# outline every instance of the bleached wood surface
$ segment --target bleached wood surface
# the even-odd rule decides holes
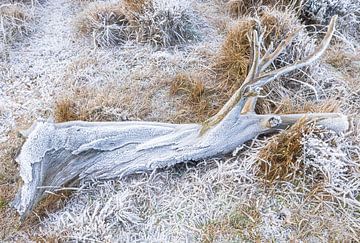
[[[261,87],[280,76],[311,63],[320,57],[328,46],[334,31],[336,18],[333,18],[325,37],[313,54],[303,60],[279,69],[268,72],[264,71],[286,47],[295,35],[291,34],[272,53],[266,52],[264,56],[260,57],[261,35],[260,38],[255,30],[252,34],[252,64],[248,75],[242,85],[218,113],[213,117],[201,124],[175,124],[148,122],[88,122],[78,121],[55,124],[43,121],[36,121],[32,127],[22,134],[27,138],[16,161],[20,164],[20,174],[24,183],[14,201],[14,205],[22,217],[26,216],[44,196],[45,191],[53,191],[76,181],[94,179],[109,179],[170,166],[187,161],[198,161],[231,152],[245,142],[261,134],[270,133],[287,127],[306,115],[307,119],[316,120],[320,124],[330,129],[340,132],[347,130],[349,126],[348,118],[341,114],[332,114],[326,113],[278,115],[271,114],[265,115],[255,114],[254,109]]]

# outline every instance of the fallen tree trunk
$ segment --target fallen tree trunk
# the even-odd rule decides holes
[[[109,179],[169,166],[186,161],[197,161],[231,152],[237,147],[259,135],[285,128],[292,124],[305,115],[310,120],[316,119],[319,124],[339,132],[346,130],[349,126],[347,117],[340,114],[320,113],[311,114],[275,115],[261,115],[255,114],[254,109],[259,91],[262,86],[279,76],[313,62],[324,52],[329,43],[334,31],[335,17],[329,25],[328,33],[316,51],[303,61],[266,73],[264,71],[291,41],[295,34],[291,34],[273,53],[267,53],[260,59],[260,38],[255,30],[252,34],[252,65],[247,77],[242,85],[220,111],[213,117],[201,124],[174,124],[147,122],[86,122],[78,121],[55,124],[42,121],[38,121],[24,133],[26,140],[17,159],[20,166],[20,174],[24,183],[15,200],[14,205],[22,217],[26,216],[41,199],[46,191],[53,191],[75,181],[93,179]]]

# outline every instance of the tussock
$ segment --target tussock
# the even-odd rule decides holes
[[[135,13],[134,27],[136,30],[136,40],[143,43],[149,43],[155,46],[172,46],[186,43],[200,39],[198,27],[197,25],[199,16],[196,16],[190,6],[189,2],[185,0],[176,0],[172,1],[162,0],[153,0],[148,2],[147,2],[140,12]]]
[[[274,63],[276,67],[280,67],[286,63],[291,63],[303,57],[313,49],[313,40],[311,40],[304,28],[296,17],[295,13],[290,10],[283,11],[274,9],[264,8],[259,14],[253,17],[245,17],[238,19],[227,35],[221,49],[216,61],[215,68],[218,72],[223,83],[222,86],[235,88],[239,86],[244,79],[247,72],[250,52],[250,47],[247,36],[250,30],[256,28],[263,34],[264,44],[267,49],[273,41],[274,48],[290,33],[295,30],[301,29],[299,35],[295,38],[293,42]]]
[[[54,118],[56,122],[62,122],[78,120],[89,121],[121,121],[131,119],[142,119],[148,115],[151,111],[151,100],[149,100],[150,93],[144,96],[141,93],[140,87],[130,87],[129,85],[125,85],[118,87],[113,84],[108,84],[103,87],[92,89],[81,86],[71,87],[66,96],[61,95],[57,96],[54,102]]]
[[[78,16],[75,24],[78,31],[80,35],[88,35],[92,37],[96,45],[103,46],[107,46],[117,44],[121,44],[125,42],[129,37],[129,30],[128,28],[129,22],[126,16],[125,10],[120,3],[93,3],[81,13]]]
[[[183,73],[178,73],[174,78],[171,83],[170,88],[170,95],[174,97],[178,97],[181,99],[177,106],[178,113],[174,119],[176,122],[193,121],[197,122],[201,122],[208,118],[213,112],[210,99],[211,90],[207,87],[206,87],[204,83],[199,77],[195,77],[195,75],[190,75]]]
[[[147,43],[156,46],[167,47],[187,43],[198,39],[198,29],[196,17],[188,2],[183,0],[170,1],[160,0],[153,0],[149,1],[126,1],[115,3],[95,3],[91,5],[79,15],[77,22],[77,28],[80,34],[85,35],[92,35],[98,45],[105,46],[117,44],[121,44],[130,39],[142,43]]]
[[[0,21],[1,25],[0,34],[0,41],[4,43],[10,43],[15,39],[20,36],[24,36],[26,34],[30,31],[30,26],[29,28],[28,22],[31,18],[31,16],[28,12],[24,5],[15,3],[13,4],[0,4]]]
[[[345,35],[345,38],[354,40],[358,42],[360,41],[359,33],[360,29],[360,2],[357,0],[341,0],[337,1],[321,0],[309,0],[305,1],[301,9],[301,13],[300,18],[308,24],[312,24],[316,25],[321,28],[321,25],[325,25],[333,15],[339,15],[338,28],[339,32]],[[358,43],[353,43],[356,45],[358,45]]]
[[[255,12],[260,8],[264,6],[272,8],[275,7],[279,9],[296,9],[302,6],[302,0],[279,0],[281,1],[275,0],[230,0],[226,3],[227,5],[227,9],[231,17],[236,18],[242,17],[244,16]]]
[[[297,123],[287,130],[274,137],[264,148],[260,150],[259,154],[260,164],[260,170],[259,174],[263,177],[268,181],[280,180],[294,180],[301,173],[303,173],[302,169],[302,165],[298,163],[298,159],[302,156],[302,147],[301,140],[305,134],[309,134],[314,128],[313,126],[309,126],[304,118]]]
[[[304,176],[308,174],[308,171],[304,171],[304,165],[302,159],[304,152],[304,142],[310,134],[323,134],[328,132],[315,126],[314,122],[307,122],[305,116],[304,118],[288,129],[273,137],[267,145],[259,151],[260,167],[259,175],[268,181],[272,182],[276,180],[281,181],[285,180],[290,181]],[[339,112],[340,108],[340,102],[336,100],[323,100],[319,102],[304,101],[299,104],[295,104],[293,99],[287,98],[278,106],[274,113],[285,114],[323,113]]]

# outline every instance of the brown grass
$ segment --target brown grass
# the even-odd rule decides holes
[[[236,83],[241,83],[244,79],[247,73],[248,66],[249,64],[250,46],[247,35],[253,28],[256,24],[256,20],[252,18],[247,17],[239,20],[233,28],[231,28],[226,37],[220,51],[218,59],[216,61],[215,68],[218,72],[223,83],[224,87],[228,87]]]
[[[340,112],[340,102],[334,99],[322,100],[321,100],[317,102],[311,101],[307,101],[299,103],[295,103],[292,99],[288,98],[284,98],[277,106],[273,113],[280,114],[291,114],[312,113],[333,113]]]
[[[221,87],[233,90],[239,87],[246,76],[249,63],[250,45],[247,36],[250,31],[255,28],[260,30],[260,32],[264,32],[264,44],[267,48],[272,41],[276,47],[288,34],[301,26],[301,25],[293,11],[289,10],[280,11],[282,10],[264,8],[259,12],[258,17],[245,17],[238,19],[236,23],[229,31],[226,37],[215,62],[215,69],[219,75],[221,82]],[[307,54],[307,52],[303,49],[307,49],[308,41],[303,33],[296,39],[297,45],[290,45],[280,57],[274,62],[277,67],[283,66],[286,63],[292,62]]]
[[[0,144],[0,207],[0,239],[4,239],[8,236],[17,231],[20,226],[20,222],[16,212],[11,206],[11,203],[15,196],[18,187],[19,181],[19,177],[16,163],[14,159],[16,156],[23,141],[23,139],[18,136],[16,130],[9,135],[9,142]]]
[[[8,4],[0,5],[0,20],[2,27],[0,34],[0,41],[6,43],[10,43],[16,36],[26,34],[28,31],[27,23],[31,18],[26,9],[20,4],[13,3],[15,4]]]
[[[260,176],[264,178],[268,181],[281,180],[287,180],[292,179],[299,173],[301,165],[297,163],[298,158],[302,155],[302,149],[301,140],[304,135],[315,129],[313,122],[307,122],[305,118],[300,120],[290,128],[273,137],[269,143],[259,152],[260,164]],[[326,113],[339,112],[340,108],[340,103],[336,100],[324,100],[318,103],[312,102],[307,102],[299,104],[295,104],[289,99],[285,99],[277,108],[273,113],[282,114],[291,114],[314,113]]]
[[[125,6],[127,10],[131,11],[133,13],[140,13],[144,10],[145,6],[151,4],[151,0],[124,0],[124,6]]]
[[[148,92],[143,92],[142,88],[133,83],[131,84],[125,84],[121,86],[109,85],[96,89],[92,89],[84,87],[77,87],[69,90],[67,96],[60,95],[55,98],[54,107],[54,118],[56,122],[62,122],[78,120],[89,121],[121,121],[129,119],[144,119],[151,111],[151,97],[155,91],[155,89],[148,89]]]
[[[227,3],[227,8],[228,12],[231,17],[236,18],[242,17],[251,13],[256,12],[259,8],[264,6],[271,7],[275,7],[283,9],[294,9],[298,8],[301,4],[302,0],[229,0]]]
[[[56,123],[57,122],[62,122],[78,120],[82,120],[82,115],[77,113],[76,109],[76,105],[74,102],[67,98],[64,99],[56,102],[54,113]]]
[[[126,11],[124,7],[121,3],[93,3],[76,17],[75,26],[80,36],[92,36],[98,46],[107,46],[113,44],[123,43],[128,37],[129,33],[127,33],[127,26],[129,22]]]
[[[306,119],[301,119],[301,120],[288,129],[273,137],[271,141],[263,148],[259,151],[260,165],[260,172],[259,176],[270,182],[277,180],[281,181],[294,179],[301,171],[301,164],[297,163],[298,158],[302,155],[302,146],[301,141],[303,134],[309,132],[310,127],[306,121]]]
[[[291,127],[277,135],[272,137],[271,141],[263,148],[259,151],[260,165],[260,176],[264,178],[268,181],[281,180],[281,181],[294,179],[297,174],[301,171],[301,164],[298,163],[298,159],[302,154],[302,149],[301,140],[304,135],[316,130],[317,129],[312,122],[307,122],[305,117]],[[278,106],[274,113],[281,114],[292,114],[315,113],[331,113],[340,111],[340,105],[339,101],[333,100],[328,100],[317,102],[307,102],[298,104],[294,104],[288,97]]]
[[[256,227],[260,222],[260,214],[255,207],[248,206],[246,205],[242,205],[224,217],[224,219],[207,223],[202,229],[201,234],[202,234],[202,238],[201,242],[206,243],[218,242],[227,241],[227,242],[248,241],[258,240],[257,237]]]
[[[202,122],[211,116],[214,115],[219,108],[219,106],[213,102],[214,99],[223,102],[224,97],[222,93],[216,91],[215,87],[206,82],[206,76],[199,75],[193,74],[179,73],[171,80],[170,87],[170,95],[176,99],[177,99],[177,108],[178,112],[172,120],[176,122]]]

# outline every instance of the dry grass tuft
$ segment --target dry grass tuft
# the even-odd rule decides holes
[[[31,18],[30,14],[29,14],[24,5],[16,3],[12,4],[0,4],[0,21],[1,25],[0,34],[0,41],[4,43],[10,43],[19,36],[22,36],[26,34],[30,31],[28,24],[28,22]]]
[[[124,7],[119,3],[93,3],[91,5],[78,15],[75,23],[79,34],[84,35],[92,36],[96,46],[107,46],[117,44],[121,44],[125,42],[129,37],[129,31],[128,27],[129,23]]]
[[[122,119],[117,117],[117,116],[105,111],[105,109],[102,105],[106,98],[105,94],[100,95],[100,94],[96,97],[96,101],[90,101],[87,99],[91,99],[91,96],[87,94],[83,94],[70,98],[62,98],[55,102],[54,113],[54,118],[56,122],[63,122],[80,120],[85,121],[116,121]],[[112,108],[117,107],[113,103]]]
[[[65,96],[59,96],[55,99],[54,106],[54,118],[56,122],[63,122],[76,120],[91,121],[122,121],[130,119],[142,119],[148,115],[151,111],[151,98],[152,92],[150,89],[148,93],[143,94],[140,87],[131,87],[132,84],[122,86],[118,87],[113,85],[107,85],[103,87],[95,89],[91,89],[86,87],[75,87]]]
[[[206,223],[202,228],[201,236],[202,236],[201,242],[205,243],[222,242],[227,241],[225,242],[250,241],[256,239],[259,232],[257,232],[257,228],[261,221],[261,216],[257,208],[252,206],[246,205],[242,205],[224,217],[225,219]]]
[[[78,120],[83,120],[80,118],[82,118],[80,114],[78,114],[76,110],[76,106],[74,102],[73,102],[69,99],[62,99],[64,100],[57,101],[55,107],[54,114],[56,123],[57,122],[62,122]]]
[[[170,90],[170,95],[175,97],[179,97],[181,100],[178,106],[178,113],[174,119],[178,122],[188,121],[190,120],[194,122],[201,122],[210,116],[213,112],[210,99],[211,90],[205,86],[204,82],[199,78],[194,75],[190,75],[183,73],[178,73],[174,78],[171,83]]]
[[[229,30],[216,61],[215,68],[219,74],[222,81],[222,87],[233,89],[239,87],[246,75],[248,67],[250,51],[250,46],[247,35],[254,27],[264,34],[264,45],[268,48],[273,41],[275,47],[290,33],[303,27],[297,18],[295,12],[288,9],[282,10],[264,8],[254,17],[245,17],[238,19],[234,26]],[[291,63],[307,54],[312,47],[312,42],[307,35],[306,31],[302,30],[294,40],[292,44],[275,60],[274,65],[280,67],[287,63]]]
[[[344,34],[347,39],[358,42],[353,44],[359,46],[360,36],[358,33],[360,32],[360,2],[357,0],[340,0],[336,1],[322,0],[306,0],[301,8],[301,12],[300,17],[306,24],[312,24],[318,27],[322,28],[322,25],[326,25],[329,21],[332,16],[336,15],[340,16],[337,22],[337,29],[340,33]]]
[[[138,1],[130,0],[123,0],[124,4],[124,7],[125,5],[127,9],[133,13],[137,14],[143,12],[146,6],[150,4],[151,0],[136,0]]]
[[[260,166],[260,175],[269,181],[279,180],[281,181],[294,179],[301,171],[302,165],[298,160],[303,154],[303,145],[302,140],[305,135],[308,134],[322,131],[315,127],[313,123],[306,122],[305,117],[288,129],[273,137],[269,143],[259,151],[259,157],[261,161]],[[316,113],[331,113],[340,111],[340,103],[336,100],[328,100],[317,102],[306,101],[297,104],[289,98],[285,98],[273,113],[282,114],[293,114]]]
[[[155,46],[172,46],[193,41],[198,39],[196,20],[188,2],[183,0],[170,1],[160,0],[151,0],[132,1],[128,0],[117,3],[96,3],[92,4],[84,11],[79,15],[76,24],[78,31],[81,35],[92,35],[97,45],[105,46],[124,43],[126,40],[131,39],[141,43],[149,43]]]
[[[236,18],[242,17],[244,16],[255,12],[260,8],[265,6],[270,7],[275,7],[283,9],[295,9],[301,6],[302,4],[302,0],[279,0],[281,1],[275,0],[229,0],[227,3],[227,9],[231,17]]]
[[[220,74],[223,81],[226,86],[239,82],[243,81],[247,73],[250,51],[250,45],[247,37],[247,33],[256,25],[256,20],[252,18],[244,18],[239,20],[233,28],[229,31],[223,44],[218,58],[216,62],[215,68]]]
[[[260,163],[260,167],[259,175],[268,181],[272,182],[276,180],[280,181],[289,180],[293,180],[298,174],[302,172],[301,164],[298,163],[298,159],[302,154],[302,145],[301,140],[304,134],[308,133],[314,128],[308,124],[305,119],[298,120],[298,122],[288,129],[282,132],[278,135],[273,137],[271,141],[263,148],[259,152]]]
[[[153,0],[147,2],[141,12],[137,13],[135,17],[134,26],[136,30],[136,40],[143,43],[149,43],[155,46],[173,46],[198,40],[199,38],[197,22],[198,22],[197,17],[192,10],[188,1],[182,0],[169,1],[165,0]]]
[[[15,196],[18,185],[18,180],[19,176],[15,160],[14,160],[24,140],[18,136],[16,130],[9,135],[9,141],[7,142],[0,143],[0,206],[0,216],[1,220],[0,235],[0,239],[5,239],[10,235],[17,231],[20,224],[17,213],[15,211],[11,206],[11,202]]]
[[[309,101],[304,101],[297,103],[296,104],[296,100],[288,98],[284,98],[278,105],[277,103],[276,109],[271,112],[278,114],[290,114],[313,113],[333,113],[340,112],[340,108],[341,104],[338,100],[331,99],[318,101],[319,102]]]

